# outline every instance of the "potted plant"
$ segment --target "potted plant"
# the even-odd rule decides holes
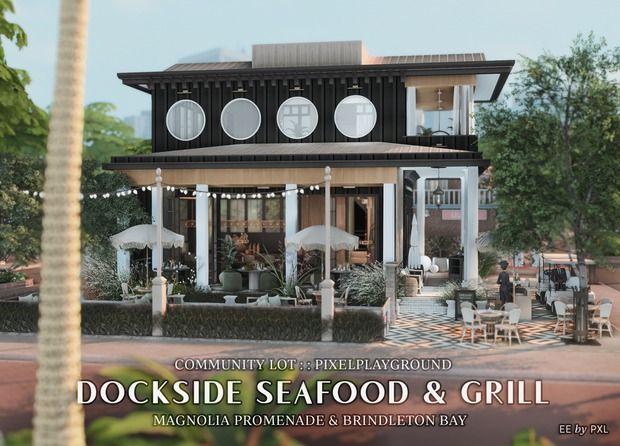
[[[220,251],[222,262],[223,271],[220,273],[219,278],[222,285],[222,289],[229,292],[242,290],[242,276],[240,272],[233,270],[233,264],[236,260],[237,250],[230,235],[226,235],[222,240],[222,245]]]
[[[440,298],[443,304],[447,306],[447,316],[450,318],[456,318],[456,307],[455,292],[461,286],[457,283],[449,280],[446,284],[443,290]]]

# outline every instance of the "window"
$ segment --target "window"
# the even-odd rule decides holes
[[[261,115],[257,106],[250,100],[243,98],[237,98],[226,104],[221,114],[221,125],[225,133],[230,137],[236,140],[245,140],[251,138],[259,129],[261,122]]]
[[[352,138],[360,138],[365,136],[370,133],[376,124],[377,116],[375,107],[369,99],[363,96],[357,95],[352,95],[343,99],[337,106],[334,114],[334,118],[336,126],[341,133],[347,137]]]
[[[171,106],[166,115],[166,126],[170,134],[175,138],[181,141],[189,141],[198,137],[204,129],[206,121],[205,113],[199,104],[191,100],[185,99],[176,102]]]
[[[229,232],[245,232],[246,230],[245,202],[245,200],[237,199],[228,200],[230,212],[229,215]]]
[[[290,139],[303,139],[312,133],[315,129],[318,123],[318,111],[311,101],[303,97],[292,97],[284,101],[279,108],[277,114],[277,125],[281,132]]]

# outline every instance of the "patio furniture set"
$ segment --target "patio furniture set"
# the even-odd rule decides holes
[[[143,287],[139,286],[132,288],[126,283],[121,284],[122,291],[121,298],[122,302],[129,303],[150,303],[152,299],[152,292],[151,288]],[[167,286],[167,299],[169,304],[183,304],[185,296],[184,294],[173,294],[174,284],[170,282]]]
[[[588,304],[589,322],[589,331],[597,331],[601,339],[604,330],[608,332],[611,338],[613,337],[612,326],[610,319],[611,313],[613,307],[611,299],[604,298],[592,304]],[[557,300],[553,302],[557,318],[556,325],[554,329],[554,333],[558,331],[561,324],[562,330],[562,334],[566,335],[567,330],[572,328],[568,326],[573,324],[573,318],[575,310],[574,304],[565,302],[561,300]]]
[[[488,335],[493,336],[493,342],[496,343],[498,339],[503,339],[508,340],[509,345],[512,345],[513,334],[519,343],[521,343],[518,326],[521,310],[515,303],[507,303],[499,310],[491,309],[478,309],[470,302],[462,302],[460,307],[463,320],[463,327],[460,341],[462,342],[467,332],[470,331],[471,341],[473,344],[479,331],[486,343]]]

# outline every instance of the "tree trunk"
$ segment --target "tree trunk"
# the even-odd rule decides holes
[[[76,384],[80,377],[80,183],[82,155],[84,83],[87,11],[87,0],[62,0],[61,5],[59,38],[56,69],[56,79],[47,148],[43,211],[41,293],[38,341],[39,345],[34,424],[34,445],[72,446],[85,444],[83,408],[75,401]]]
[[[585,253],[577,251],[577,259],[579,279],[580,283],[579,287],[579,291],[574,293],[575,327],[573,339],[576,343],[583,343],[587,342],[588,336],[588,309],[587,270],[585,260]]]

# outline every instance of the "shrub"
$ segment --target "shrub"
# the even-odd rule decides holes
[[[85,293],[89,298],[101,300],[121,300],[121,296],[122,292],[121,283],[125,282],[131,285],[138,283],[140,272],[134,264],[130,273],[126,275],[118,276],[117,272],[116,251],[110,246],[96,248],[88,248],[84,254],[81,271],[82,283]]]
[[[163,321],[164,336],[172,337],[298,341],[319,341],[321,337],[321,316],[318,308],[275,307],[211,306],[179,305],[170,307]],[[82,306],[82,334],[94,335],[150,336],[152,331],[151,305],[93,302],[84,302]],[[384,328],[381,316],[368,310],[348,310],[335,313],[333,328],[334,340],[341,342],[373,342],[382,338]],[[0,307],[0,332],[12,332],[29,333],[36,332],[38,327],[38,304],[26,302],[1,302]]]
[[[319,309],[274,307],[263,308],[259,307],[211,306],[191,306],[174,306],[169,308],[164,323],[164,335],[174,337],[211,338],[227,338],[302,341],[317,341],[321,338],[320,327],[321,322]]]
[[[5,283],[16,282],[21,281],[26,279],[26,277],[23,273],[19,272],[16,272],[8,270],[1,270],[0,273],[0,284]]]
[[[98,335],[150,336],[152,329],[152,312],[151,305],[140,304],[108,303],[91,302],[82,304],[81,321],[83,334]]]
[[[495,271],[498,263],[498,257],[497,253],[493,251],[486,252],[478,251],[478,262],[479,276],[483,278],[488,276]]]
[[[147,305],[135,305],[115,303],[84,302],[81,308],[82,334],[99,335],[151,336],[151,307]],[[38,303],[24,302],[1,302],[0,307],[0,332],[8,332],[31,333],[38,331]]]
[[[353,311],[345,311],[336,313],[333,326],[333,332],[334,340],[338,342],[351,342],[364,343],[377,341],[382,339],[384,332],[384,323],[382,317],[378,314],[371,311],[363,310],[355,310]]]
[[[356,267],[341,278],[341,288],[349,287],[349,299],[352,304],[367,306],[382,306],[385,301],[385,295],[386,289],[384,268],[381,263],[375,262],[376,263]],[[397,297],[403,297],[405,294],[405,276],[402,269],[398,269]]]
[[[27,302],[19,302],[14,301],[10,302],[0,302],[0,332],[7,332],[30,333],[37,331],[39,313],[37,303]]]

